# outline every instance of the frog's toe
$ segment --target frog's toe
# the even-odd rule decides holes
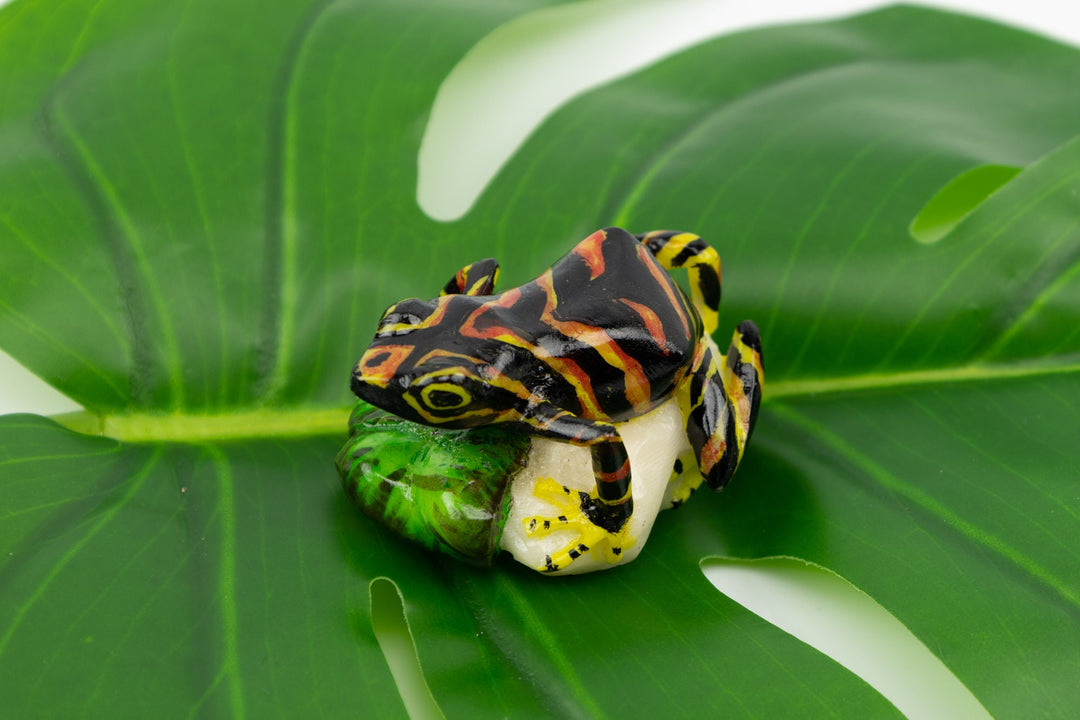
[[[546,555],[544,565],[536,569],[545,572],[553,572],[564,569],[580,557],[591,550],[599,550],[608,563],[614,565],[621,561],[624,550],[632,546],[635,542],[629,532],[629,524],[625,525],[620,531],[613,533],[593,523],[582,509],[582,505],[592,499],[591,495],[562,485],[549,478],[537,480],[533,495],[555,506],[558,515],[548,516],[535,516],[524,519],[526,534],[532,537],[542,538],[561,531],[572,532],[571,539],[559,549]]]
[[[542,478],[535,483],[533,491],[534,496],[554,506],[558,514],[550,516],[533,516],[524,519],[525,530],[528,536],[541,538],[562,530],[579,530],[589,526],[595,527],[587,518],[581,508],[581,493],[558,483],[551,478]]]
[[[570,510],[575,508],[580,513],[580,502],[579,497],[581,493],[557,482],[551,477],[537,479],[533,487],[533,495],[537,498],[545,501],[561,509]]]
[[[536,569],[545,572],[555,572],[568,567],[577,559],[594,548],[600,549],[608,563],[614,565],[619,561],[622,551],[622,544],[610,545],[607,541],[611,538],[611,534],[604,530],[595,526],[583,528],[571,541],[559,549],[545,556],[544,565]]]

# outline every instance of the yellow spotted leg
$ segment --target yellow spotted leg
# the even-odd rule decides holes
[[[645,245],[663,267],[668,270],[683,267],[687,269],[691,286],[692,301],[702,319],[706,336],[711,336],[718,326],[718,312],[721,296],[721,261],[718,253],[700,237],[692,233],[677,231],[657,230],[635,236]]]

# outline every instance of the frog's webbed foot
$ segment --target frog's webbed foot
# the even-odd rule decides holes
[[[545,565],[536,569],[545,572],[553,572],[566,568],[578,558],[590,551],[600,551],[607,562],[612,565],[619,563],[625,550],[633,546],[635,541],[629,531],[630,523],[625,521],[619,527],[607,517],[606,508],[595,492],[591,493],[569,488],[550,478],[541,478],[535,484],[533,492],[534,496],[553,505],[558,514],[550,517],[534,516],[524,520],[527,536],[542,538],[559,531],[573,531],[576,535],[561,548],[545,556]]]

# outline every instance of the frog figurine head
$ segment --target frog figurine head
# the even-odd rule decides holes
[[[465,266],[450,278],[438,297],[429,301],[412,298],[391,305],[382,316],[372,342],[353,369],[351,389],[361,399],[411,421],[439,427],[457,429],[521,420],[523,399],[529,397],[520,384],[513,381],[498,369],[506,362],[506,345],[475,326],[479,311],[498,308],[503,296],[492,296],[500,268],[494,259],[488,258]],[[507,293],[507,299],[511,301],[517,296]]]
[[[454,318],[467,309],[456,307],[458,296],[443,296],[433,301],[410,299],[391,306],[384,314],[373,341],[354,368],[351,385],[354,394],[368,402],[414,422],[447,428],[467,428],[513,419],[518,397],[490,381],[493,372],[489,364],[480,360],[460,335]]]

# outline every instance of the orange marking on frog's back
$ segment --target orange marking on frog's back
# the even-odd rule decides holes
[[[678,314],[687,338],[695,339],[683,304],[677,295],[670,276],[660,265],[644,245],[639,243],[637,250],[640,260],[652,275],[665,294],[670,306],[679,310]]]
[[[485,302],[472,312],[468,316],[459,328],[459,332],[462,336],[480,339],[506,339],[503,335],[510,335],[522,342],[525,342],[512,330],[500,325],[494,325],[482,330],[477,327],[477,322],[480,317],[496,308],[510,308],[521,298],[521,292],[519,288],[513,288]]]
[[[590,280],[594,280],[605,271],[605,262],[602,251],[602,246],[607,234],[602,230],[598,230],[577,245],[571,252],[581,257],[589,268],[590,272]]]
[[[521,289],[515,288],[488,302],[469,315],[458,331],[462,336],[480,339],[493,340],[524,349],[550,367],[573,387],[582,409],[582,416],[592,419],[609,419],[597,403],[589,374],[577,363],[571,359],[554,355],[546,349],[525,339],[514,329],[498,323],[482,330],[477,327],[477,320],[494,307],[507,308],[512,307],[521,297]],[[525,387],[513,380],[514,389]],[[494,384],[499,384],[501,380],[491,379]],[[517,392],[524,400],[528,397]]]
[[[627,298],[620,298],[619,301],[636,312],[641,319],[646,329],[654,340],[657,346],[666,354],[670,351],[667,346],[667,338],[661,321],[659,317],[652,309],[645,305],[631,300]]]
[[[565,321],[555,318],[553,313],[558,301],[552,283],[552,273],[549,269],[535,281],[546,293],[547,301],[540,320],[569,337],[572,337],[590,346],[610,365],[621,371],[625,376],[625,394],[627,400],[638,414],[643,414],[652,408],[651,397],[651,384],[645,371],[639,362],[624,351],[619,343],[604,328],[577,321]],[[589,397],[590,404],[594,401]]]

